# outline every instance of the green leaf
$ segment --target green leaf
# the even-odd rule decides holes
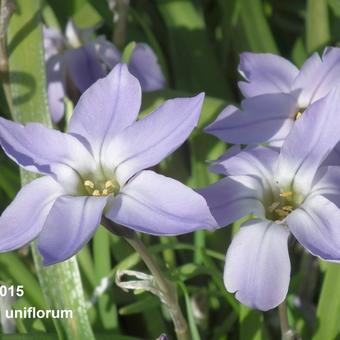
[[[238,0],[241,2],[240,17],[239,15],[242,33],[245,39],[243,42],[242,38],[238,35],[234,35],[237,39],[236,43],[243,43],[242,50],[249,49],[254,52],[268,52],[272,53],[279,54],[279,51],[266,18],[264,14],[263,4],[261,0]]]
[[[94,265],[97,285],[99,285],[101,280],[109,274],[112,266],[111,265],[110,242],[109,238],[110,236],[107,230],[102,227],[99,227],[94,237],[93,242],[93,251]],[[98,298],[99,313],[104,329],[117,330],[119,326],[118,323],[117,307],[112,301],[112,294],[108,294],[112,290],[107,290],[109,291],[104,293]]]
[[[170,50],[172,66],[174,74],[175,87],[178,89],[195,93],[203,91],[210,95],[220,97],[231,97],[231,91],[222,73],[215,54],[207,35],[204,19],[200,11],[191,0],[174,1],[164,0],[157,0],[156,2],[162,17],[167,27],[169,37],[167,44]]]
[[[240,321],[240,340],[262,340],[266,339],[264,329],[264,321],[262,313],[258,311],[250,309],[243,305],[240,305],[239,315]]]
[[[317,324],[315,334],[313,337],[313,340],[335,339],[340,335],[340,325],[339,321],[340,309],[340,265],[338,264],[327,263],[325,267],[326,267],[320,296],[317,309]]]
[[[10,22],[8,33],[8,45],[11,89],[13,100],[13,119],[20,122],[35,121],[51,126],[47,102],[44,54],[42,41],[41,8],[41,1],[35,0],[16,0],[17,9]],[[42,289],[49,306],[53,309],[72,309],[74,318],[68,319],[54,320],[59,334],[61,329],[71,339],[94,339],[91,327],[89,323],[80,276],[76,260],[72,259],[59,264],[43,268],[40,256],[33,245],[32,249],[37,272]],[[35,175],[22,171],[22,181],[23,185],[34,179]]]
[[[4,253],[0,254],[0,261],[1,277],[6,273],[15,281],[10,284],[20,285],[24,285],[24,294],[28,301],[41,309],[45,308],[46,306],[43,296],[36,278],[24,264],[19,257],[17,253],[13,252],[8,253]]]
[[[307,0],[306,23],[306,44],[307,52],[310,53],[323,48],[329,43],[330,39],[330,27],[328,9],[326,0]]]
[[[188,322],[192,340],[199,340],[201,339],[195,320],[192,309],[192,307],[188,291],[184,283],[180,282],[178,284],[183,292],[185,300],[187,315]]]

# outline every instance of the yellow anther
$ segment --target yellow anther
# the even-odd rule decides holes
[[[289,213],[293,211],[294,210],[292,206],[288,205],[283,207],[282,206],[282,210]]]
[[[273,212],[275,209],[279,207],[280,203],[278,202],[274,202],[269,206],[268,210],[269,212]]]
[[[100,191],[97,189],[96,189],[92,192],[92,196],[101,196]]]
[[[114,185],[111,180],[107,180],[109,181],[106,181],[104,187],[105,185],[105,189],[114,188]]]
[[[102,192],[102,196],[107,196],[109,193],[107,189],[103,189]]]
[[[95,186],[93,182],[89,180],[85,180],[84,185],[86,187],[91,188],[89,189],[94,189]]]
[[[281,197],[285,198],[289,197],[293,195],[293,192],[289,191],[285,192],[282,192],[278,195]]]
[[[296,112],[296,113],[294,117],[294,120],[298,120],[302,115],[302,113],[303,112],[300,111]]]

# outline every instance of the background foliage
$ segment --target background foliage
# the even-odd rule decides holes
[[[147,42],[156,52],[168,82],[168,90],[144,95],[143,115],[167,98],[193,94],[203,91],[207,94],[200,124],[188,142],[156,169],[193,187],[204,186],[214,182],[218,177],[208,173],[205,161],[217,158],[227,147],[216,139],[202,133],[202,128],[207,125],[228,102],[239,103],[241,98],[237,88],[239,52],[245,51],[278,53],[300,66],[310,53],[323,50],[326,45],[337,45],[340,38],[340,0],[334,0],[141,0],[131,0],[125,41],[121,48],[130,41]],[[175,338],[169,316],[156,297],[145,292],[125,293],[113,283],[117,269],[130,268],[147,271],[138,257],[124,240],[100,228],[91,242],[71,261],[46,269],[41,267],[38,256],[27,247],[15,252],[0,254],[0,281],[7,285],[24,285],[25,295],[14,302],[15,309],[33,305],[38,308],[74,308],[76,315],[72,321],[16,319],[15,323],[16,335],[3,335],[1,339],[155,339],[163,333]],[[280,337],[280,326],[276,309],[265,314],[242,306],[224,288],[222,277],[225,252],[239,223],[229,228],[224,228],[212,233],[204,232],[178,237],[158,238],[144,235],[143,239],[171,279],[177,283],[180,302],[188,320],[193,339],[276,339]],[[99,26],[97,33],[111,39],[115,32],[115,25],[109,5],[112,1],[100,0],[16,0],[17,10],[11,21],[8,33],[9,83],[13,98],[12,111],[2,89],[0,96],[1,115],[20,121],[40,121],[50,125],[46,97],[42,36],[42,23],[64,29],[68,19],[72,18],[79,27]],[[302,339],[326,340],[340,338],[340,266],[336,264],[325,264],[305,253],[297,243],[291,240],[292,277],[288,298],[288,308],[290,325]],[[1,153],[0,188],[0,206],[3,211],[20,188],[20,182],[31,180],[24,174],[20,174],[16,166]],[[104,282],[109,282],[106,290],[98,294],[96,288]],[[9,326],[1,321],[2,333]],[[7,77],[1,72],[3,85]]]

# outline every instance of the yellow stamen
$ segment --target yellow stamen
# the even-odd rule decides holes
[[[293,195],[293,192],[289,191],[285,192],[282,192],[278,195],[281,197],[285,198],[289,197]]]
[[[282,210],[289,213],[293,211],[293,207],[289,205],[282,207]]]
[[[109,193],[107,189],[103,189],[102,192],[102,196],[107,196]]]
[[[114,185],[111,180],[107,180],[109,181],[106,181],[104,187],[105,185],[105,189],[114,188]]]
[[[300,111],[296,112],[296,113],[294,117],[295,122],[297,120],[302,116],[302,112]]]
[[[96,189],[92,192],[92,196],[101,196],[100,191],[97,189]]]
[[[278,202],[273,202],[269,207],[269,209],[268,207],[269,212],[273,212],[275,209],[279,207],[280,203]]]
[[[85,180],[84,185],[86,187],[91,188],[89,189],[94,189],[95,186],[93,182],[89,180]]]

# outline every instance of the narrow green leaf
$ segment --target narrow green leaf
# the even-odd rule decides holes
[[[269,52],[279,54],[279,51],[264,13],[263,2],[260,0],[238,0],[241,2],[241,6],[239,18],[240,18],[241,29],[245,39],[245,42],[239,35],[235,35],[236,39],[237,39],[236,43],[243,43],[241,49],[249,49],[254,52]]]
[[[239,313],[240,323],[240,340],[262,340],[266,339],[264,329],[264,321],[262,313],[256,310],[250,309],[243,305],[240,305]]]
[[[8,33],[8,45],[11,89],[14,105],[12,114],[14,119],[20,122],[37,121],[51,127],[47,103],[45,71],[44,52],[42,43],[41,8],[41,0],[16,0],[17,10],[11,20]],[[88,319],[80,276],[76,259],[71,259],[63,263],[48,267],[43,267],[40,257],[33,245],[32,249],[38,276],[45,297],[51,309],[72,309],[74,318],[68,319],[54,320],[57,330],[63,329],[68,338],[77,339],[93,339],[93,333]],[[22,185],[32,181],[37,176],[22,171]]]
[[[15,281],[11,284],[24,285],[24,294],[28,301],[41,309],[47,307],[37,280],[27,267],[24,264],[20,259],[17,253],[13,252],[8,253],[4,253],[0,254],[0,267],[2,274],[5,272],[10,275],[10,277]]]
[[[327,263],[326,267],[320,296],[317,309],[317,322],[315,334],[312,340],[337,339],[340,335],[340,324],[339,320],[340,310],[340,297],[339,293],[340,289],[340,265],[338,264]]]
[[[186,307],[187,315],[188,322],[192,340],[199,340],[201,339],[195,320],[192,309],[192,307],[188,291],[184,283],[180,282],[178,283],[184,295]]]
[[[323,48],[323,47],[329,43],[330,39],[330,27],[328,9],[327,0],[307,0],[306,23],[306,44],[307,52],[310,53]]]
[[[112,266],[111,265],[110,243],[109,236],[110,236],[107,230],[101,227],[97,231],[94,237],[93,242],[93,249],[94,265],[97,285],[99,285],[102,279],[107,276],[110,272]],[[118,320],[117,309],[116,305],[112,302],[112,298],[111,289],[101,295],[98,300],[99,310],[99,314],[103,325],[105,329],[116,330],[118,329]]]
[[[176,88],[194,93],[204,91],[210,95],[225,98],[225,97],[231,98],[231,91],[222,73],[215,54],[207,35],[204,19],[199,10],[191,0],[174,1],[164,0],[156,0],[157,5],[168,29],[169,38],[168,45],[170,50],[172,66],[174,73],[174,77]]]

